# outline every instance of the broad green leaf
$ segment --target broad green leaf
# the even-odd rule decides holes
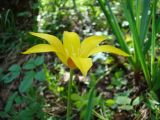
[[[116,99],[116,103],[122,105],[126,105],[131,103],[131,99],[129,97],[125,96],[118,96]]]
[[[41,81],[45,81],[46,77],[45,79],[45,74],[44,70],[40,70],[42,71],[37,72],[35,76],[35,79]]]
[[[6,104],[5,109],[4,107],[5,112],[9,112],[10,111],[14,100],[17,95],[17,92],[16,92],[11,95],[9,97]]]
[[[36,66],[35,61],[32,57],[30,60],[26,62],[23,66],[23,69],[30,70],[30,69],[34,69]]]
[[[5,83],[9,83],[16,79],[20,74],[20,71],[13,71],[15,72],[11,72],[5,75],[2,79],[4,82]]]
[[[35,61],[36,66],[42,65],[44,62],[44,56],[40,56],[36,58]]]
[[[2,79],[5,83],[9,83],[16,79],[20,74],[21,69],[19,65],[15,64],[13,65],[9,68],[9,70],[10,72],[3,76]]]
[[[26,73],[21,83],[20,82],[19,91],[22,92],[26,92],[31,86],[32,85],[35,74],[35,72],[33,71],[28,71],[30,72],[26,72]]]
[[[13,64],[9,69],[9,71],[13,72],[17,72],[21,70],[20,66],[16,64]]]
[[[135,105],[139,105],[142,100],[142,98],[138,96],[139,97],[136,97],[133,101],[132,105],[135,106]]]

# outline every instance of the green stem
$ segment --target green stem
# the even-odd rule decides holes
[[[72,119],[70,118],[72,106],[71,105],[71,93],[72,85],[73,75],[73,71],[74,70],[70,69],[70,77],[68,83],[69,81],[68,86],[68,92],[67,105],[67,120],[68,120]]]

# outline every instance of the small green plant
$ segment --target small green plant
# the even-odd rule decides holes
[[[26,96],[21,96],[21,95],[17,93],[19,92],[14,92],[11,94],[6,102],[6,105],[4,107],[4,111],[1,111],[0,114],[0,118],[3,119],[8,119],[21,120],[19,119],[29,120],[34,118],[42,120],[44,119],[46,115],[45,114],[42,110],[44,102],[42,97],[37,95],[37,94],[35,90],[30,90]]]
[[[42,110],[44,103],[43,97],[39,95],[36,88],[33,86],[33,82],[36,81],[43,82],[45,79],[45,73],[42,65],[44,64],[44,56],[37,56],[39,57],[29,59],[29,61],[25,63],[24,63],[22,67],[20,65],[16,64],[11,65],[11,67],[9,67],[7,72],[4,72],[3,69],[0,69],[0,82],[5,84],[6,85],[10,85],[20,78],[22,78],[18,87],[19,89],[16,91],[11,92],[13,91],[8,90],[6,94],[10,93],[9,94],[9,98],[8,96],[5,106],[4,104],[4,110],[0,112],[0,118],[3,119],[11,119],[18,120],[22,119],[29,120],[35,118],[40,119],[44,119],[45,115],[46,116],[44,112]]]
[[[147,83],[149,89],[157,94],[157,92],[159,89],[159,79],[156,78],[159,76],[159,59],[156,55],[157,48],[156,44],[158,43],[156,34],[159,33],[160,25],[159,18],[156,19],[156,11],[158,0],[134,0],[136,1],[128,0],[121,0],[120,4],[124,13],[124,15],[129,24],[130,31],[129,31],[131,34],[134,51],[132,53],[126,43],[124,34],[121,29],[117,19],[113,13],[112,8],[111,10],[110,2],[107,0],[98,0],[100,6],[105,16],[106,16],[107,20],[111,27],[118,40],[119,44],[124,51],[131,55],[130,59],[129,60],[133,67],[135,74],[135,80],[139,80],[136,77],[138,72],[143,71],[144,77]]]
[[[139,71],[141,67],[145,77],[145,79],[150,89],[154,86],[152,84],[155,73],[155,64],[155,44],[157,29],[159,29],[155,26],[156,22],[158,25],[158,21],[155,20],[156,10],[157,0],[153,0],[151,3],[151,0],[140,1],[136,0],[136,1],[125,0],[120,2],[125,14],[125,16],[129,23],[129,25],[133,39],[134,51],[131,58],[130,57],[130,61],[135,70],[135,71]],[[117,21],[117,20],[112,11],[108,0],[105,2],[102,0],[98,0],[99,3],[111,27],[117,38],[119,43],[123,50],[130,54],[132,54],[131,53],[125,41],[124,36]],[[150,54],[151,62],[146,59],[146,53]],[[152,32],[150,34],[149,31],[149,26],[153,27],[152,28]],[[152,36],[150,38],[148,34]],[[151,19],[152,21],[152,26],[151,23]],[[150,65],[147,64],[150,63]],[[139,17],[142,16],[141,18]]]
[[[19,87],[19,91],[23,93],[24,92],[28,91],[31,86],[32,86],[33,82],[34,79],[38,81],[44,81],[45,79],[45,73],[43,68],[41,67],[41,70],[37,69],[37,67],[41,66],[44,62],[44,56],[40,56],[34,59],[34,58],[29,59],[29,61],[25,63],[22,67],[22,68],[17,64],[13,64],[10,68],[9,66],[8,73],[2,75],[1,82],[3,81],[4,83],[8,84],[14,81],[18,78],[20,77],[22,69],[23,70],[26,72],[24,72],[24,76],[21,82],[20,83]]]

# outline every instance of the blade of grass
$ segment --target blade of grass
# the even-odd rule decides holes
[[[150,8],[150,0],[143,0],[142,15],[140,29],[140,38],[142,42],[142,47],[144,45],[144,41],[147,34],[148,28],[149,28],[149,24],[151,19]]]
[[[151,74],[152,78],[154,74],[154,69],[155,55],[155,47],[156,33],[156,28],[155,30],[156,26],[155,28],[155,22],[156,8],[157,0],[153,0],[152,14],[152,32],[151,45]]]
[[[89,96],[87,108],[85,120],[91,120],[91,117],[93,105],[93,100],[95,99],[93,99],[95,95],[95,91],[94,88],[91,88],[90,93],[89,91]]]
[[[86,110],[85,120],[91,120],[91,115],[93,111],[92,108],[94,107],[93,102],[94,98],[96,94],[95,87],[96,89],[96,86],[99,82],[101,80],[106,76],[106,74],[102,74],[104,75],[100,76],[97,80],[94,75],[91,75],[91,78],[92,82],[95,82],[93,83],[89,83],[94,85],[91,86],[91,88],[89,92],[89,97]]]
[[[132,33],[135,46],[135,50],[136,50],[138,56],[137,56],[141,64],[143,72],[145,76],[145,78],[149,87],[151,88],[151,84],[149,70],[145,61],[145,57],[142,52],[140,40],[140,37],[139,37],[136,25],[135,19],[133,13],[133,11],[131,9],[131,5],[130,0],[123,0],[122,3],[125,15],[128,20],[130,28]]]
[[[141,7],[141,1],[139,0],[132,1],[132,0],[130,2],[130,10],[133,11],[134,11],[134,4],[136,4],[136,9],[135,13],[136,17],[136,22],[135,20],[136,24],[138,35],[139,33],[140,25],[140,21]],[[136,64],[135,66],[135,70],[138,71],[139,71],[140,67],[140,62],[138,58],[138,54],[137,50],[138,49],[134,49],[134,60]],[[134,48],[136,48],[136,45],[134,40],[133,42]],[[134,37],[133,34],[132,37]],[[134,16],[134,13],[133,14]]]
[[[136,22],[138,33],[139,35],[140,31],[140,21],[141,9],[142,3],[141,5],[142,1],[140,0],[136,0]],[[133,10],[133,9],[132,8],[132,10]]]

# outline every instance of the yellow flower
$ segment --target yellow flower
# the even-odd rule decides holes
[[[88,57],[99,52],[104,52],[113,53],[124,56],[129,56],[128,54],[119,49],[109,45],[101,45],[99,46],[100,43],[106,39],[106,37],[102,36],[92,36],[85,39],[81,42],[79,36],[74,32],[69,32],[65,31],[63,34],[63,43],[56,37],[52,35],[41,33],[30,32],[30,34],[36,36],[45,40],[49,43],[47,44],[39,44],[34,46],[30,48],[21,54],[41,53],[44,52],[55,52],[59,59],[66,65],[70,68],[73,69],[77,68],[80,69],[81,73],[85,76],[92,65],[92,59]]]

